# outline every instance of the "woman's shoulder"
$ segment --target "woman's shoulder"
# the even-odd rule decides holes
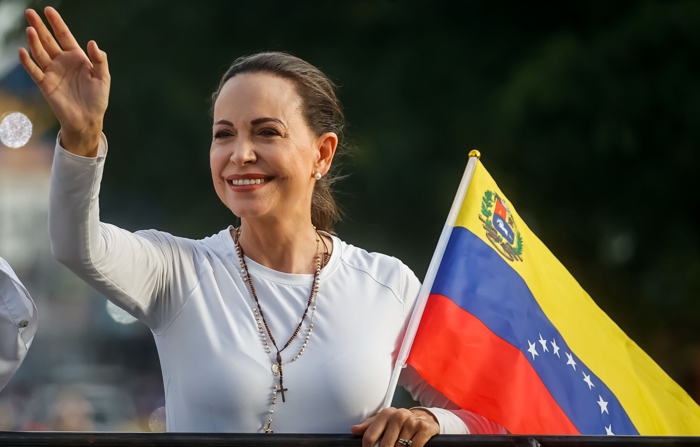
[[[400,297],[404,296],[407,290],[412,284],[419,283],[419,281],[411,269],[396,257],[376,252],[371,252],[343,241],[336,237],[335,239],[339,242],[341,254],[340,261],[346,267],[368,276],[378,283],[390,288]]]
[[[148,240],[154,243],[164,251],[178,252],[182,255],[197,258],[214,258],[223,259],[232,254],[231,249],[226,243],[226,238],[230,229],[226,228],[208,237],[197,239],[173,235],[165,231],[155,230],[154,229],[137,231],[135,234]]]

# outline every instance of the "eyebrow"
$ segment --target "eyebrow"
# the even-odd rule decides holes
[[[263,117],[250,121],[253,126],[267,122],[276,122],[286,128],[286,125],[280,120],[276,118],[268,117]],[[227,120],[222,120],[215,121],[214,125],[226,125],[231,127],[235,127],[233,123]]]
[[[286,125],[280,120],[276,118],[268,117],[262,117],[264,118],[259,118],[251,121],[251,125],[255,126],[256,125],[267,122],[276,122],[283,126],[286,130]]]

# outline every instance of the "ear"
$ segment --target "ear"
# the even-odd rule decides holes
[[[317,138],[317,158],[315,166],[315,170],[325,176],[330,169],[331,165],[338,143],[338,136],[333,132],[328,132]]]

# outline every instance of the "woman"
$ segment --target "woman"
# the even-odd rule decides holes
[[[52,173],[50,227],[53,255],[118,305],[148,325],[155,337],[163,370],[168,431],[299,432],[352,432],[363,437],[364,445],[421,445],[438,432],[501,431],[486,419],[457,408],[409,370],[401,382],[423,403],[437,408],[379,410],[389,381],[393,359],[420,285],[418,279],[397,259],[369,253],[344,243],[330,232],[338,216],[329,189],[328,174],[342,134],[342,115],[332,84],[318,69],[299,59],[282,53],[264,53],[237,60],[223,78],[214,97],[214,120],[210,159],[212,177],[218,197],[242,222],[238,228],[231,227],[197,242],[153,230],[132,233],[99,222],[98,191],[108,145],[101,131],[110,85],[106,54],[91,40],[85,55],[54,8],[45,9],[58,44],[34,10],[27,10],[29,47],[36,62],[21,48],[20,62],[41,89],[61,124]]]

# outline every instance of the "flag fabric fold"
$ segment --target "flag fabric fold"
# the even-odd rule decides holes
[[[564,267],[529,229],[480,162],[476,164],[456,218],[449,229],[449,237],[432,282],[426,277],[429,294],[409,353],[406,363],[412,365],[425,380],[462,408],[485,416],[516,434],[700,435],[700,407],[600,309]]]

